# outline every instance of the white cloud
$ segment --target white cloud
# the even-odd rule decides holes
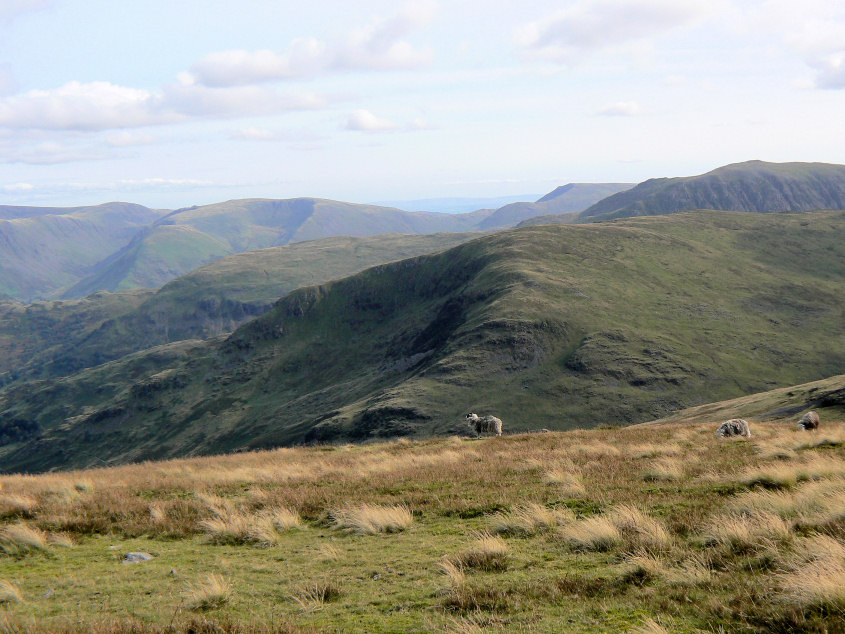
[[[641,109],[638,103],[633,101],[626,101],[624,102],[616,102],[603,108],[598,111],[598,115],[609,116],[634,116],[640,114]]]
[[[108,82],[81,83],[73,80],[54,90],[32,90],[0,100],[0,126],[12,128],[27,128],[61,130],[84,130],[88,131],[156,124],[174,121],[179,117],[161,112],[160,98],[145,90],[115,85]]]
[[[770,40],[778,41],[803,59],[804,63],[816,72],[814,85],[818,88],[829,89],[845,89],[845,4],[828,0],[803,0],[799,9],[792,0],[765,0],[750,7],[744,7],[737,29],[742,33],[758,33]]]
[[[16,183],[4,185],[1,189],[5,192],[12,193],[17,193],[28,192],[34,190],[35,186],[31,183],[19,182],[21,183]]]
[[[211,88],[193,83],[190,77],[183,74],[178,81],[155,92],[101,82],[82,83],[74,81],[52,90],[34,90],[0,99],[0,127],[19,129],[94,131],[177,123],[193,118],[222,118],[272,114],[284,111],[323,108],[327,100],[311,93],[285,93],[265,87],[243,86],[228,88]],[[123,136],[122,145],[136,145],[145,140],[142,136]],[[121,145],[121,139],[117,138],[111,145]]]
[[[345,124],[345,130],[368,132],[383,132],[396,130],[398,127],[394,122],[377,116],[368,110],[360,109],[352,113]]]
[[[690,24],[709,13],[713,4],[702,0],[583,0],[544,19],[526,24],[516,30],[515,40],[527,58],[536,58],[562,63],[573,63],[594,51],[651,39],[669,30]]]
[[[192,65],[189,72],[195,83],[210,87],[242,86],[264,82],[310,76],[334,70],[395,70],[417,68],[430,62],[433,56],[429,49],[418,49],[403,38],[430,22],[436,10],[436,3],[429,1],[409,3],[397,14],[390,18],[376,21],[365,27],[353,30],[348,35],[327,43],[313,38],[295,38],[287,52],[281,53],[265,49],[254,51],[230,50],[211,53]]]

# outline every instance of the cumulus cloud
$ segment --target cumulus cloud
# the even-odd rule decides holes
[[[193,83],[191,76],[183,75],[180,80],[156,92],[101,82],[82,83],[74,81],[52,90],[34,90],[0,99],[0,127],[15,129],[95,131],[176,123],[198,117],[217,118],[272,114],[284,111],[321,108],[326,105],[326,99],[310,93],[286,93],[270,88],[254,86],[242,86],[230,88],[211,88]],[[123,145],[138,144],[139,137],[124,137]],[[122,143],[119,137],[113,146]]]
[[[787,50],[801,57],[806,65],[815,71],[814,87],[825,89],[845,89],[845,5],[827,0],[803,0],[798,10],[792,0],[764,0],[751,7],[742,6],[736,28],[743,34],[756,34],[786,46]]]
[[[436,12],[436,3],[427,1],[408,3],[398,14],[352,31],[346,36],[327,42],[312,38],[297,38],[285,53],[264,49],[255,51],[231,50],[210,53],[188,69],[195,83],[210,87],[242,86],[270,81],[312,76],[323,72],[349,70],[393,70],[417,68],[431,62],[432,52],[428,49],[418,49],[404,38],[412,32],[428,24]]]
[[[598,114],[604,116],[634,116],[641,113],[641,109],[638,103],[633,101],[620,101],[606,106],[598,111]]]
[[[345,124],[345,130],[368,132],[383,132],[396,130],[398,127],[393,121],[378,117],[369,110],[361,109],[352,113]]]
[[[132,127],[171,122],[180,117],[162,112],[160,98],[145,90],[115,85],[108,82],[96,82],[84,83],[73,81],[53,90],[32,90],[0,100],[0,126],[12,128],[24,128],[63,130],[81,130],[90,131],[124,127]]]
[[[584,0],[543,19],[523,25],[516,31],[515,40],[527,57],[569,64],[597,50],[650,39],[672,29],[690,24],[708,13],[713,5],[705,0],[686,0],[682,3],[675,0]]]

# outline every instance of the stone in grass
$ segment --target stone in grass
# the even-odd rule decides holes
[[[130,552],[125,555],[122,563],[127,564],[132,564],[139,563],[153,559],[154,557],[148,553],[142,552]]]

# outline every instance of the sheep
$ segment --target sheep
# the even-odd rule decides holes
[[[479,438],[483,432],[495,433],[497,437],[502,435],[502,421],[498,418],[491,415],[487,415],[480,417],[474,413],[470,413],[466,415],[466,420],[471,430],[475,432]]]
[[[751,435],[750,428],[748,422],[742,419],[730,419],[730,420],[723,422],[717,430],[717,437],[728,437],[737,436],[750,437]]]
[[[797,425],[798,430],[814,430],[819,427],[820,419],[818,414],[814,411],[809,411],[802,416]]]

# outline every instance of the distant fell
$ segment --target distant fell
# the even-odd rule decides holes
[[[587,222],[635,216],[668,214],[686,210],[705,209],[762,212],[808,211],[812,210],[845,208],[845,165],[818,163],[772,163],[755,160],[724,166],[702,175],[687,177],[650,179],[626,191],[612,195],[592,205],[580,214],[578,222]]]
[[[480,237],[442,252],[378,266],[344,279],[296,290],[225,338],[183,342],[142,351],[61,378],[26,382],[0,390],[0,419],[6,440],[0,447],[0,463],[5,470],[40,470],[229,451],[311,442],[343,442],[460,432],[468,410],[499,415],[508,430],[561,429],[645,422],[685,408],[834,376],[845,366],[845,296],[845,211],[769,214],[703,211],[580,225],[529,227]]]

